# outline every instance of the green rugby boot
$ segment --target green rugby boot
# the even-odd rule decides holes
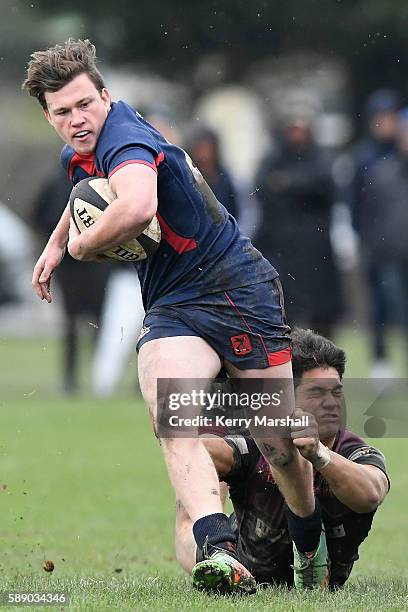
[[[314,551],[310,553],[303,553],[299,552],[293,543],[294,559],[294,585],[297,590],[315,589],[321,591],[328,587],[330,572],[329,574],[330,561],[327,548],[325,533],[322,529],[318,548]]]
[[[196,564],[192,571],[193,586],[197,589],[222,594],[229,594],[233,593],[246,594],[251,594],[256,592],[256,581],[250,572],[237,560],[222,549],[217,549],[212,553],[210,557]]]

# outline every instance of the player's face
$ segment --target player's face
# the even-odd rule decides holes
[[[314,415],[318,424],[319,430],[319,436],[321,440],[328,440],[335,436],[342,424],[343,408],[343,388],[336,368],[328,367],[330,368],[316,368],[304,373],[301,381],[296,390],[296,405],[303,410]]]
[[[55,129],[61,138],[79,154],[89,154],[95,150],[98,138],[110,109],[111,102],[109,92],[105,89],[100,93],[86,73],[79,75],[58,91],[45,93],[45,98],[47,105],[46,118]]]

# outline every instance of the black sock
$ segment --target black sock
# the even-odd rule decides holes
[[[320,506],[317,500],[315,502],[315,509],[313,513],[306,517],[300,517],[296,515],[286,506],[285,510],[288,524],[289,536],[294,543],[298,551],[304,553],[313,551],[318,547],[322,529],[321,520],[321,513]]]
[[[229,517],[222,513],[216,513],[202,517],[193,524],[193,534],[198,547],[202,550],[206,541],[209,545],[229,550],[227,543],[231,544],[235,546],[236,542],[236,535],[231,527]]]

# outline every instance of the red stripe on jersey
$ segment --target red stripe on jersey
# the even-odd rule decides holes
[[[147,161],[141,160],[130,160],[123,162],[113,169],[109,174],[109,178],[120,169],[125,166],[131,164],[140,164],[145,165],[151,168],[157,173],[157,169],[155,165]]]
[[[291,346],[287,348],[273,353],[268,353],[268,360],[269,366],[277,366],[291,361],[292,357],[292,351]]]
[[[157,211],[156,215],[160,225],[162,237],[177,253],[181,254],[192,250],[197,248],[197,242],[192,238],[185,238],[180,236],[171,229],[160,214]]]
[[[81,155],[75,152],[70,162],[69,167],[69,176],[72,180],[74,170],[77,166],[81,167],[85,172],[91,176],[95,174],[96,170],[95,163],[95,157],[93,153]]]
[[[165,156],[163,152],[160,152],[158,156],[155,159],[155,163],[157,167],[164,161]]]

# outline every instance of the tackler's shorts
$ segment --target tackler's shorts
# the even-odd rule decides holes
[[[138,352],[145,342],[161,338],[183,336],[194,336],[203,338],[218,354],[220,358],[233,364],[239,369],[261,369],[285,363],[291,360],[290,329],[286,321],[282,291],[279,278],[273,280],[202,296],[177,305],[152,307],[146,314],[137,345]]]

